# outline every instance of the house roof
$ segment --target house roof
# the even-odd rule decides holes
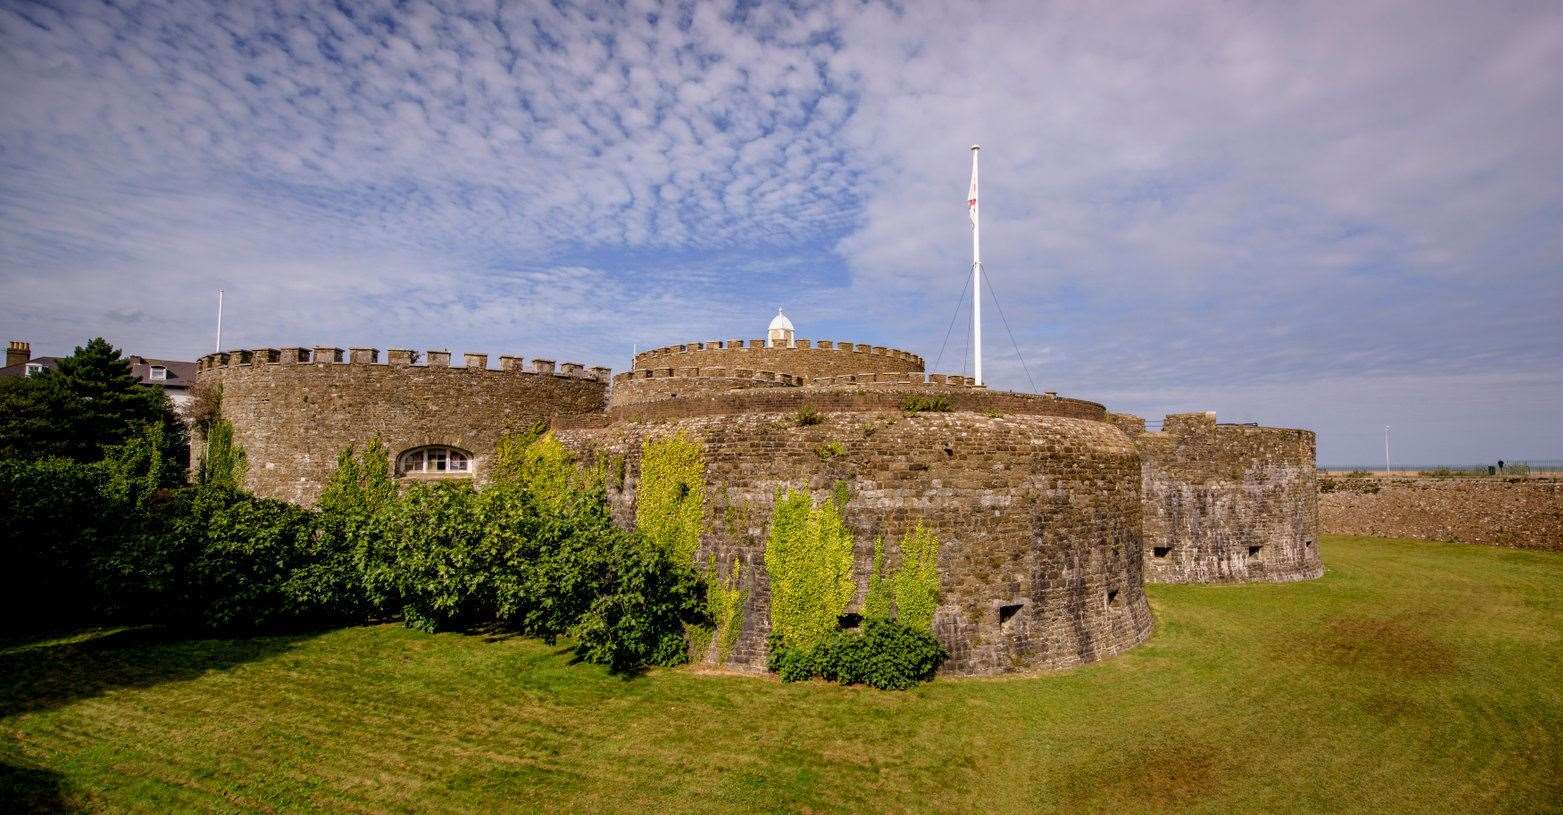
[[[186,361],[151,359],[133,355],[129,359],[131,363],[131,374],[136,377],[141,384],[160,386],[167,389],[181,390],[191,388],[195,383],[197,363],[192,361]],[[56,368],[61,358],[57,357],[34,357],[26,362],[0,368],[0,377],[22,377],[26,375],[26,366],[30,364],[40,364],[51,370]],[[156,366],[160,366],[166,369],[166,378],[161,380],[151,379],[151,369]]]
[[[131,373],[139,379],[142,384],[156,385],[171,389],[188,389],[195,384],[197,363],[193,361],[166,360],[145,358],[132,355],[130,359],[131,363]],[[162,380],[151,379],[151,368],[159,366],[166,368],[166,378]]]
[[[41,364],[46,368],[52,370],[57,367],[60,357],[35,357],[30,359],[25,363],[19,363],[15,365],[0,367],[0,377],[8,377],[19,378],[26,376],[26,366],[30,364]]]

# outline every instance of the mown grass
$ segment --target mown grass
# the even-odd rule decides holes
[[[1532,812],[1563,808],[1563,555],[1408,541],[1325,538],[1326,577],[1306,584],[1150,589],[1159,629],[1148,644],[1102,664],[1052,675],[991,680],[939,680],[911,692],[895,693],[672,670],[625,680],[571,661],[565,649],[529,640],[419,634],[393,625],[250,639],[179,640],[144,631],[106,631],[7,645],[0,652],[0,792],[11,805],[139,811],[220,810],[658,812],[892,811],[897,812],[1195,811]]]

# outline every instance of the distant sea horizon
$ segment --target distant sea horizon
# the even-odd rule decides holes
[[[1475,463],[1402,463],[1392,461],[1388,468],[1393,471],[1419,471],[1446,468],[1456,470],[1472,469],[1496,466],[1497,460]],[[1525,465],[1534,471],[1556,471],[1563,470],[1563,459],[1506,459],[1504,461],[1506,468],[1510,465]],[[1319,464],[1318,469],[1328,471],[1384,471],[1385,465],[1382,461],[1375,464]]]

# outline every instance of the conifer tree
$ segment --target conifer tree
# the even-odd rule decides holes
[[[157,389],[142,385],[131,373],[130,363],[101,336],[77,347],[71,356],[61,359],[54,374],[81,403],[80,436],[94,447],[119,444],[138,434],[149,423],[162,421],[163,394]]]

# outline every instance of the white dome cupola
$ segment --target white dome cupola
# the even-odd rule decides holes
[[[767,336],[767,347],[794,347],[795,336],[794,325],[779,307],[778,312],[769,325]]]

